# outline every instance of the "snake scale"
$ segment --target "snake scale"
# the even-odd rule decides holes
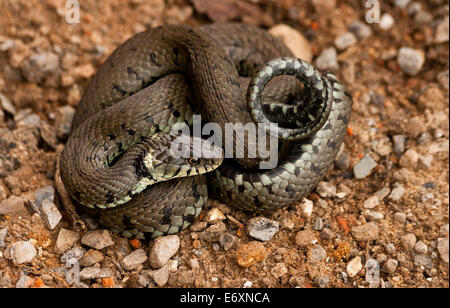
[[[104,225],[128,237],[147,238],[176,233],[191,224],[200,213],[207,200],[208,190],[212,190],[221,201],[240,209],[259,213],[292,205],[312,190],[333,163],[345,135],[351,111],[352,98],[332,73],[319,72],[306,62],[292,58],[291,52],[278,40],[260,28],[238,23],[211,24],[197,28],[179,25],[160,27],[137,34],[121,45],[110,55],[90,82],[75,113],[69,138],[61,156],[61,177],[71,197],[80,203]],[[286,152],[274,169],[259,171],[256,167],[261,160],[247,157],[231,159],[194,157],[182,158],[172,157],[169,148],[175,137],[169,132],[175,125],[191,125],[193,113],[199,113],[209,121],[216,123],[223,129],[226,123],[246,123],[254,121],[260,123],[278,122],[280,128],[276,133]],[[235,137],[233,143],[242,145],[246,154],[251,145],[249,140]],[[222,151],[202,138],[201,144]],[[192,154],[197,150],[191,146]],[[293,75],[295,78],[279,75]]]

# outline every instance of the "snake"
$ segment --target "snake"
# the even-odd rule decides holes
[[[69,137],[60,157],[61,178],[71,197],[90,214],[96,216],[101,224],[124,236],[146,239],[176,233],[188,227],[200,214],[208,198],[208,191],[212,191],[220,201],[242,210],[257,213],[263,213],[290,206],[298,202],[314,188],[333,163],[345,136],[352,107],[352,96],[331,72],[321,73],[310,64],[294,57],[287,47],[278,39],[258,27],[237,23],[225,23],[194,27],[176,25],[162,26],[136,34],[118,47],[105,61],[90,82],[75,112]],[[273,169],[263,170],[256,168],[263,158],[236,157],[224,159],[221,155],[211,158],[199,157],[192,146],[188,149],[190,154],[185,158],[174,157],[171,152],[172,144],[181,136],[172,134],[174,127],[188,127],[193,124],[193,115],[197,112],[222,129],[229,123],[262,123],[269,133],[278,137],[282,145],[278,164]],[[223,149],[205,139],[187,136],[190,145],[197,143],[218,153]],[[233,146],[242,146],[246,155],[252,145],[249,138],[233,137]],[[280,125],[274,130],[271,124],[275,122]]]

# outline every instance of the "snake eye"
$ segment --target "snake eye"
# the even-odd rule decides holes
[[[191,158],[190,157],[189,162],[192,166],[196,166],[198,163],[199,165],[200,159]]]

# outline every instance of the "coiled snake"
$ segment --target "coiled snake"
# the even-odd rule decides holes
[[[194,28],[178,25],[157,28],[135,35],[116,49],[94,76],[80,102],[74,117],[70,135],[61,157],[61,177],[70,195],[100,219],[100,223],[125,236],[143,238],[175,233],[187,227],[199,214],[207,199],[207,186],[213,190],[221,201],[241,209],[258,213],[292,205],[312,190],[334,161],[346,132],[352,105],[351,97],[331,73],[321,74],[306,62],[293,58],[289,50],[279,41],[257,27],[234,23],[227,23]],[[247,123],[253,121],[260,123],[278,122],[280,127],[276,133],[283,145],[278,166],[269,170],[259,170],[254,167],[262,160],[247,157],[232,159],[191,157],[183,159],[172,157],[169,148],[175,137],[169,133],[176,123],[192,124],[192,114],[198,112],[210,122],[216,123],[225,131],[225,123]],[[235,137],[234,144],[243,146],[244,153],[249,153],[250,140]],[[297,79],[285,76],[267,84],[274,76],[294,75]],[[250,82],[241,76],[255,76]],[[243,90],[248,86],[247,101]],[[203,145],[211,145],[205,140],[201,140]]]

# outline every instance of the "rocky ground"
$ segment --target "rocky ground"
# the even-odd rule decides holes
[[[370,24],[364,22],[368,10],[360,0],[207,1],[203,0],[137,0],[81,1],[80,24],[69,25],[65,20],[67,9],[65,0],[30,1],[24,0],[2,0],[0,4],[0,182],[0,287],[365,287],[448,287],[449,181],[449,105],[448,40],[449,6],[446,0],[415,1],[405,0],[382,1],[380,23]],[[194,225],[177,235],[163,237],[150,243],[125,239],[102,229],[78,231],[72,229],[55,188],[55,165],[59,151],[66,138],[74,110],[91,76],[115,47],[132,35],[149,27],[175,23],[194,25],[226,20],[235,20],[271,28],[279,24],[288,25],[302,33],[304,38],[286,27],[272,29],[276,34],[286,35],[291,44],[295,37],[301,41],[300,55],[311,59],[319,69],[334,71],[354,95],[354,109],[345,143],[332,170],[316,190],[295,207],[259,217],[237,211],[212,200]],[[87,225],[95,228],[95,221]]]

